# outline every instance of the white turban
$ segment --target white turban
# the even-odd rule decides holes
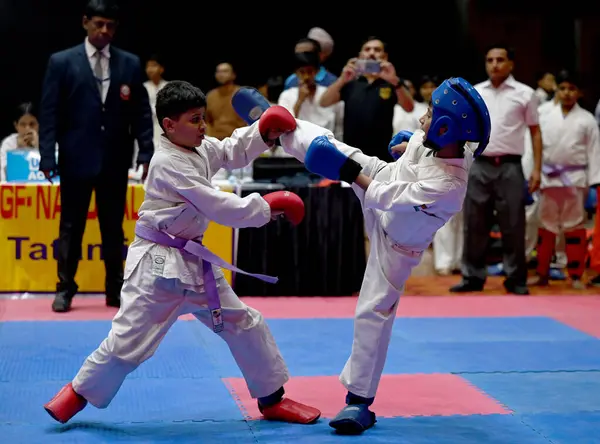
[[[329,33],[327,33],[324,29],[317,27],[313,27],[308,33],[307,37],[318,41],[320,45],[323,52],[328,56],[333,52],[334,42],[332,38]]]

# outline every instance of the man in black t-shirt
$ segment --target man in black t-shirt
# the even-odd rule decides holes
[[[386,45],[381,39],[374,37],[369,37],[362,46],[358,58],[350,59],[344,68],[340,77],[326,91],[321,98],[320,105],[325,107],[330,106],[340,101],[344,101],[344,143],[360,148],[365,154],[383,159],[393,160],[388,152],[388,145],[393,133],[392,124],[395,104],[399,103],[407,112],[412,111],[414,104],[411,96],[396,73],[394,66],[388,60],[388,55]]]

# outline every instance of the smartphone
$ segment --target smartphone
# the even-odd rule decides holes
[[[369,59],[358,59],[355,63],[355,69],[358,74],[378,74],[381,70],[380,61]]]

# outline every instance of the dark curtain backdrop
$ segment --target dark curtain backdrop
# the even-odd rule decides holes
[[[277,284],[269,284],[253,278],[239,274],[235,276],[235,290],[239,296],[347,296],[359,290],[365,270],[364,227],[361,206],[352,189],[334,186],[316,188],[287,188],[299,195],[305,203],[306,213],[304,221],[295,227],[285,220],[274,221],[260,228],[239,229],[238,241],[237,266],[245,271],[279,276]]]
[[[426,72],[436,71],[443,75],[474,76],[469,70],[473,67],[478,80],[484,76],[480,60],[468,53],[461,53],[461,34],[454,0],[429,0],[424,11],[422,2],[396,2],[375,4],[363,4],[357,9],[346,2],[296,3],[267,2],[241,3],[176,0],[122,0],[124,16],[114,44],[139,55],[143,59],[155,51],[164,54],[167,67],[166,78],[190,80],[206,91],[214,86],[214,67],[221,61],[232,61],[236,66],[240,83],[250,85],[264,84],[269,76],[286,76],[291,72],[294,43],[314,26],[324,27],[335,39],[334,55],[326,64],[332,72],[339,73],[348,58],[355,56],[364,38],[372,34],[378,35],[389,44],[392,59],[401,75],[415,78]],[[0,0],[0,58],[2,62],[0,95],[0,137],[11,131],[10,119],[13,107],[20,101],[33,100],[38,102],[45,67],[50,53],[81,43],[84,37],[81,20],[85,0]],[[444,40],[445,50],[431,50],[440,39]]]

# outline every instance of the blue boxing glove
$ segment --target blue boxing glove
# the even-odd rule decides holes
[[[395,146],[400,144],[404,142],[408,142],[414,133],[406,130],[403,130],[393,136],[388,146],[388,150],[391,156],[396,160],[400,158],[402,154],[401,153],[393,152],[392,149]]]
[[[351,184],[356,180],[362,169],[361,165],[338,150],[332,142],[325,136],[317,136],[311,143],[308,148],[304,161],[306,168],[311,172],[331,180],[340,180]]]
[[[234,109],[239,116],[249,125],[251,125],[258,120],[265,111],[271,107],[271,106],[267,100],[259,91],[254,88],[248,87],[241,87],[232,97],[231,102]]]

